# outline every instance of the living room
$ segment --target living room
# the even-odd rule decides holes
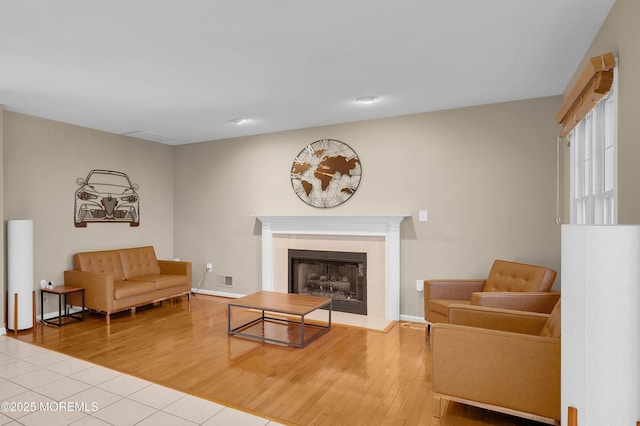
[[[34,224],[34,279],[63,284],[63,270],[71,269],[74,252],[153,245],[160,259],[184,259],[193,263],[194,287],[213,294],[249,294],[262,289],[262,244],[260,215],[346,215],[409,214],[400,225],[400,269],[399,320],[424,322],[423,295],[415,289],[416,279],[484,277],[495,258],[548,266],[561,273],[561,226],[556,222],[557,146],[558,125],[554,119],[569,86],[564,91],[534,98],[302,128],[177,145],[158,143],[37,116],[27,111],[14,111],[9,97],[0,100],[5,105],[0,116],[0,156],[4,165],[0,185],[3,220],[32,219]],[[575,54],[583,59],[575,66],[574,80],[590,57],[612,50],[619,57],[618,144],[618,224],[638,223],[640,212],[636,186],[640,172],[635,163],[640,146],[635,137],[639,132],[637,95],[640,85],[632,79],[640,69],[635,17],[640,16],[639,6],[632,0],[617,0],[593,40],[583,41],[588,50]],[[290,172],[293,159],[307,145],[324,137],[344,141],[356,151],[362,163],[362,181],[355,195],[347,202],[326,212],[303,204],[291,188]],[[72,218],[76,180],[94,169],[123,170],[140,189],[140,226],[91,224],[85,228],[75,227]],[[568,223],[568,146],[561,145],[560,210],[562,222]],[[0,267],[6,276],[5,245],[1,246]],[[428,209],[428,222],[419,221],[418,211]],[[213,274],[204,274],[205,263],[213,264]],[[232,285],[220,284],[218,277],[228,277]],[[553,289],[562,291],[562,283],[559,277]],[[639,294],[626,295],[637,300]]]

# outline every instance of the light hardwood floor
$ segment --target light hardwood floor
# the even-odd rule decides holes
[[[441,419],[433,419],[434,400],[431,385],[431,356],[423,324],[401,322],[386,332],[373,331],[352,327],[334,325],[331,331],[303,349],[263,343],[227,335],[227,299],[197,294],[189,304],[185,298],[139,309],[132,315],[129,311],[113,315],[111,325],[107,326],[102,315],[89,314],[84,322],[70,323],[60,328],[38,324],[37,330],[20,332],[16,338],[53,350],[241,410],[257,414],[285,424],[312,425],[450,425],[460,426],[483,425],[540,425],[534,422],[455,403],[448,403]]]

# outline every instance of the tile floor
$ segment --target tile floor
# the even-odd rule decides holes
[[[274,426],[279,424],[269,420],[186,394],[103,367],[4,336],[0,336],[0,425],[45,425],[50,426],[75,425],[158,426],[205,425]]]

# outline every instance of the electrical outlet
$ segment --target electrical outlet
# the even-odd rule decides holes
[[[417,281],[416,279],[416,289],[418,292],[422,292],[424,289],[424,280],[422,280],[418,279]]]
[[[213,265],[210,263],[206,263],[205,268],[206,272],[212,272],[213,268]]]

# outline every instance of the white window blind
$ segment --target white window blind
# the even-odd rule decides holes
[[[609,94],[592,109],[569,134],[571,158],[571,200],[570,207],[572,224],[617,224],[617,76],[616,74]]]

